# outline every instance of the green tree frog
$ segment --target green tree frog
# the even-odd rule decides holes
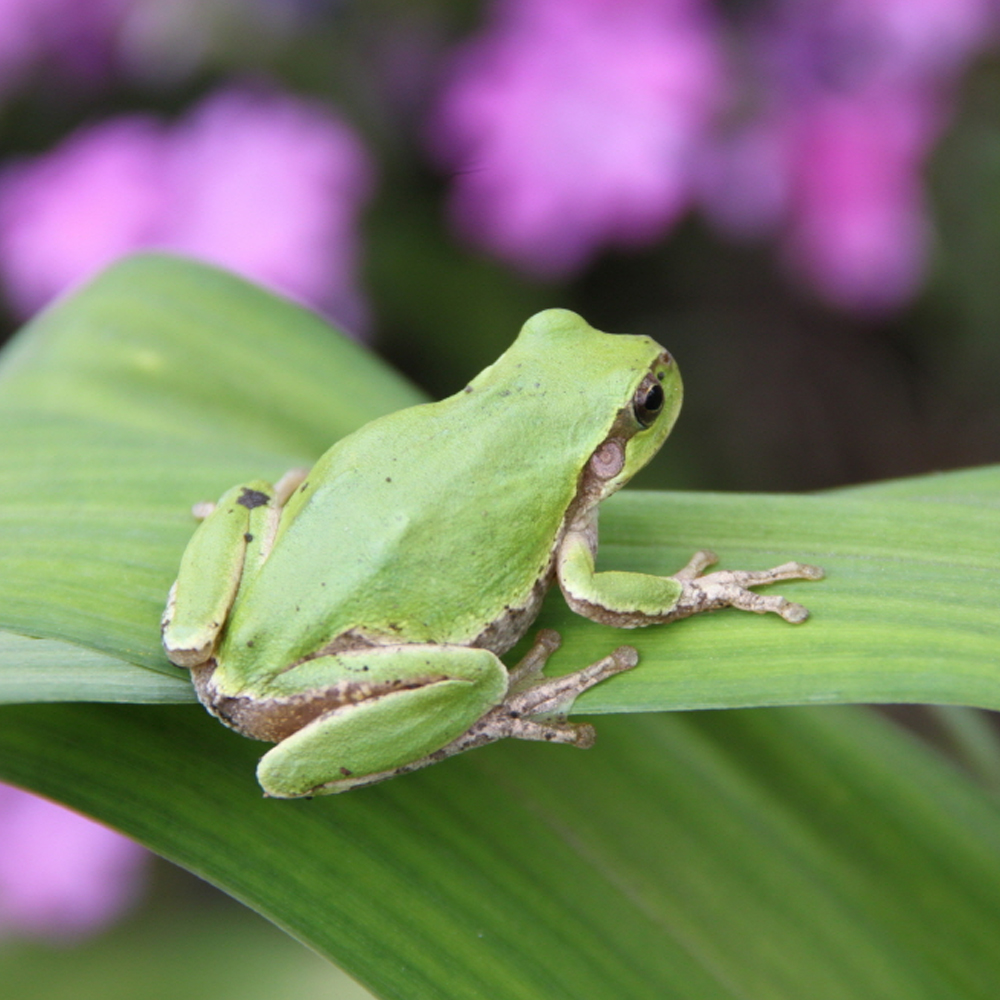
[[[294,470],[273,486],[261,480],[238,485],[199,512],[204,516],[187,547],[163,617],[163,641],[170,660],[190,669],[199,698],[225,724],[250,737],[277,743],[262,757],[256,774],[267,796],[288,798],[338,792],[393,777],[504,736],[590,746],[594,729],[564,719],[576,695],[637,663],[637,652],[628,645],[568,676],[545,680],[541,669],[560,641],[556,632],[543,631],[520,663],[509,671],[500,659],[529,628],[551,583],[557,581],[571,609],[596,622],[627,628],[667,622],[726,605],[800,622],[809,614],[803,606],[747,589],[781,580],[821,578],[821,569],[793,562],[765,571],[703,572],[716,558],[702,551],[673,576],[595,570],[598,505],[648,463],[666,438],[681,406],[682,382],[671,354],[647,336],[605,334],[573,313],[553,308],[530,318],[511,347],[455,396],[382,416],[337,442],[309,471]]]

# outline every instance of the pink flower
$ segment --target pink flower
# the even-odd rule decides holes
[[[949,98],[959,70],[989,35],[992,0],[775,0],[750,39],[750,52],[756,62],[757,107],[714,146],[701,174],[705,209],[722,230],[737,236],[776,235],[786,267],[834,305],[859,311],[886,312],[907,303],[919,289],[927,264],[931,227],[922,181],[923,164],[947,118]]]
[[[324,311],[356,330],[364,324],[366,306],[357,288],[357,215],[372,186],[370,162],[356,135],[322,105],[298,99],[227,90],[208,98],[172,130],[168,165],[174,202],[170,219],[165,221],[161,245],[229,268]]]
[[[910,300],[918,290],[924,274],[930,241],[930,225],[920,172],[929,141],[920,129],[910,127],[904,95],[894,95],[897,100],[818,104],[799,120],[790,145],[787,167],[790,179],[787,223],[782,239],[782,254],[790,271],[804,278],[832,304],[848,309],[877,313],[891,310]],[[919,105],[912,110],[921,118]]]
[[[354,134],[322,105],[287,96],[231,88],[209,96],[172,127],[144,115],[124,116],[78,130],[50,153],[9,166],[0,177],[0,268],[10,301],[21,314],[29,315],[55,296],[129,251],[154,248],[188,254],[231,269],[322,310],[355,329],[363,325],[365,308],[356,284],[357,215],[371,184],[368,158]]]
[[[121,255],[155,242],[159,234],[163,193],[164,128],[149,116],[128,116],[84,128],[71,135],[54,152],[10,166],[0,176],[0,268],[10,301],[21,315],[30,315],[62,290],[86,278]]]
[[[787,90],[802,87],[809,93],[818,90],[852,92],[878,87],[909,87],[918,82],[950,82],[964,67],[970,55],[988,43],[995,14],[995,0],[808,0],[770,0],[758,40],[769,64],[764,72],[783,81]]]
[[[148,853],[132,841],[72,811],[8,785],[0,784],[0,935],[40,936],[69,939],[95,932],[122,914],[138,898]]]
[[[564,276],[583,266],[602,246],[643,244],[662,234],[690,204],[696,155],[718,103],[723,79],[719,45],[709,13],[701,0],[499,0],[488,28],[459,51],[432,125],[431,141],[442,163],[454,171],[451,210],[456,226],[470,239],[527,270],[549,277]]]

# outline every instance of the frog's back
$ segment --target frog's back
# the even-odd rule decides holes
[[[593,389],[518,363],[513,349],[462,392],[438,403],[409,408],[376,420],[336,444],[319,461],[290,503],[271,554],[234,610],[225,641],[229,657],[252,658],[254,671],[270,672],[311,654],[345,633],[378,641],[470,643],[488,624],[531,602],[539,580],[550,571],[553,545],[578,487],[581,466],[605,437],[616,416],[619,387],[635,377],[629,370],[601,390],[605,412],[594,412]]]

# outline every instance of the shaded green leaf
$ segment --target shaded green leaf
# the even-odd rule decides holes
[[[158,616],[192,527],[191,504],[216,497],[241,478],[279,477],[288,467],[310,462],[335,439],[383,413],[421,400],[420,393],[358,345],[336,333],[314,315],[223,272],[177,258],[146,256],[126,260],[28,325],[3,354],[0,377],[0,628],[25,635],[60,640],[179,678],[185,674],[167,662],[157,643]],[[25,697],[24,678],[9,688],[10,670],[0,670],[0,700]],[[108,699],[120,697],[122,680],[108,660]],[[139,700],[157,700],[164,681],[154,675]],[[94,660],[88,659],[90,695],[95,695]],[[66,649],[54,666],[68,666],[73,651]]]
[[[309,313],[214,269],[171,258],[139,257],[120,265],[25,328],[0,367],[0,560],[0,626],[14,633],[67,641],[49,662],[58,671],[71,665],[77,647],[111,657],[86,661],[86,698],[102,698],[99,676],[106,669],[109,701],[131,689],[141,701],[190,696],[151,673],[147,692],[133,670],[124,681],[118,660],[181,678],[159,649],[157,621],[183,547],[193,528],[188,508],[246,477],[270,476],[313,459],[333,440],[379,414],[421,398],[411,387]],[[581,697],[577,710],[597,713],[830,701],[936,701],[998,707],[998,669],[991,640],[1000,621],[1000,492],[995,471],[926,478],[821,497],[742,496],[683,493],[625,493],[608,501],[602,513],[602,565],[669,574],[699,547],[714,547],[729,568],[761,568],[793,558],[819,563],[830,575],[822,584],[786,583],[780,589],[811,607],[814,619],[800,628],[732,611],[628,635],[643,655],[640,667]],[[565,646],[553,661],[554,672],[571,670],[619,645],[623,633],[580,620],[553,593],[538,624],[561,631]],[[0,700],[51,699],[53,674],[38,669],[40,651],[23,665],[0,647]],[[934,496],[940,501],[925,509],[905,501]]]
[[[964,777],[886,721],[857,709],[695,713],[600,720],[600,745],[590,752],[512,743],[490,747],[382,786],[313,802],[264,801],[252,775],[261,746],[224,730],[197,706],[17,705],[0,708],[0,775],[98,816],[225,888],[389,997],[654,997],[883,998],[992,997],[1000,972],[995,940],[1000,918],[1000,819],[996,805]],[[0,369],[0,693],[10,701],[71,696],[115,700],[191,699],[186,680],[159,651],[157,623],[165,593],[192,525],[187,508],[248,476],[277,476],[373,416],[421,398],[413,389],[306,313],[216,271],[166,257],[126,261],[28,326]],[[601,522],[605,565],[670,572],[700,546],[716,547],[728,566],[759,567],[797,557],[828,568],[828,581],[781,586],[815,611],[804,627],[729,611],[634,635],[644,657],[640,668],[593,691],[579,706],[597,712],[697,705],[913,696],[991,703],[989,649],[996,625],[996,469],[811,497],[625,494],[610,502]],[[620,643],[622,635],[570,616],[554,594],[542,616],[565,633],[556,669],[570,669]]]
[[[254,744],[222,729],[195,707],[7,706],[0,710],[0,774],[103,818],[237,896],[340,964],[381,996],[405,998],[635,998],[765,996],[770,999],[993,997],[1000,974],[996,935],[1000,922],[1000,814],[963,777],[881,719],[850,709],[694,713],[602,720],[600,746],[589,752],[508,742],[451,760],[419,774],[331,799],[287,803],[260,798],[252,778]]]

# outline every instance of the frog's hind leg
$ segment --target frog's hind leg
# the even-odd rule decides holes
[[[502,662],[489,650],[449,645],[401,644],[355,649],[313,658],[280,673],[248,698],[246,713],[240,705],[246,692],[238,692],[224,708],[234,714],[229,723],[249,735],[280,741],[261,760],[256,774],[267,795],[285,798],[340,792],[356,785],[369,784],[432,762],[441,748],[452,742],[506,697],[509,676]]]
[[[341,792],[416,770],[456,754],[507,737],[591,746],[595,738],[592,726],[568,724],[564,716],[578,695],[609,676],[634,667],[638,658],[635,650],[627,646],[577,672],[552,679],[541,678],[542,667],[560,643],[557,633],[545,629],[521,662],[509,674],[500,660],[489,650],[458,646],[409,644],[353,650],[304,662],[270,681],[267,691],[254,692],[251,702],[254,713],[267,713],[250,727],[236,725],[242,732],[280,742],[262,758],[256,774],[267,795],[277,797],[294,797]],[[300,719],[283,731],[279,721],[282,714]]]
[[[270,797],[294,797],[334,793],[374,783],[430,765],[460,752],[508,737],[591,747],[594,741],[593,726],[567,723],[565,715],[578,695],[608,677],[635,666],[638,656],[632,647],[620,647],[609,656],[574,673],[551,679],[542,679],[541,668],[559,645],[559,634],[544,629],[522,661],[508,674],[500,660],[488,650],[456,646],[406,645],[359,650],[308,661],[278,677],[270,686],[273,713],[297,709],[295,699],[317,695],[327,671],[336,682],[327,689],[329,710],[312,713],[309,722],[290,734],[275,731],[269,738],[282,740],[260,762],[257,779]],[[265,702],[260,691],[253,698],[255,712]]]

